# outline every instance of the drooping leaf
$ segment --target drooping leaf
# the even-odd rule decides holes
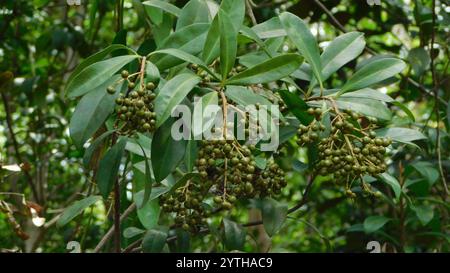
[[[199,140],[202,138],[202,134],[207,130],[208,126],[206,126],[214,120],[218,111],[214,113],[210,113],[210,116],[206,116],[207,112],[206,111],[209,106],[218,106],[218,97],[217,92],[213,91],[204,95],[196,102],[194,102],[194,109],[192,119],[192,130],[194,139]]]
[[[184,162],[187,170],[188,172],[192,172],[193,169],[195,164],[195,160],[197,159],[198,150],[197,143],[194,139],[189,139],[186,146],[186,153],[184,158]]]
[[[68,84],[66,90],[66,94],[70,97],[75,97],[83,95],[95,89],[106,82],[115,73],[124,66],[139,57],[136,55],[126,55],[112,58],[102,61],[94,63],[84,69],[71,80]]]
[[[237,51],[237,35],[238,31],[234,29],[230,19],[225,11],[220,10],[218,16],[219,20],[220,34],[220,64],[221,70],[222,80],[226,80],[229,73],[233,67],[235,62]]]
[[[119,85],[114,94],[109,94],[105,89],[121,77],[117,75],[98,87],[94,90],[83,97],[77,106],[71,118],[69,128],[70,134],[76,146],[80,148],[100,127],[105,121],[108,116],[113,112],[115,104],[115,100],[119,95]]]
[[[166,240],[168,236],[167,234],[168,233],[161,230],[154,229],[148,230],[143,239],[142,246],[143,251],[146,253],[158,253],[162,251],[166,243]]]
[[[138,218],[141,224],[147,229],[151,229],[157,226],[159,220],[160,212],[160,207],[159,201],[157,198],[150,200],[150,198],[147,202],[143,202],[144,195],[144,191],[141,191],[134,195],[136,204],[144,204],[139,207],[137,208],[137,212]]]
[[[339,94],[343,94],[343,93],[361,89],[372,85],[380,82],[394,76],[399,73],[405,68],[405,64],[402,60],[394,58],[384,58],[370,62],[359,69],[346,83],[339,92]]]
[[[158,155],[156,156],[152,156],[152,165],[153,171],[155,178],[155,182],[160,182],[168,176],[178,165],[183,158],[186,148],[186,141],[182,139],[182,140],[177,141],[172,138],[171,133],[172,120],[168,120],[156,131],[152,141],[152,155]]]
[[[365,88],[363,89],[352,92],[346,93],[341,96],[341,98],[360,98],[365,99],[363,98],[377,100],[385,102],[389,102],[391,103],[395,101],[389,96],[377,90],[369,88]]]
[[[156,115],[157,127],[161,126],[169,117],[176,106],[182,102],[182,101],[191,90],[194,86],[200,82],[200,78],[196,75],[187,73],[183,73],[176,76],[167,82],[162,88],[156,98],[154,103]]]
[[[381,173],[380,176],[383,182],[389,185],[392,189],[395,195],[395,196],[397,200],[400,196],[401,192],[401,188],[400,184],[396,178],[387,173]]]
[[[245,243],[246,233],[244,229],[239,225],[235,222],[232,221],[225,218],[223,219],[224,229],[224,241],[225,247],[229,250],[242,250],[243,247]]]
[[[92,205],[98,201],[102,199],[101,196],[90,196],[88,197],[83,199],[75,202],[70,206],[65,209],[60,217],[57,221],[57,226],[61,227],[65,225],[73,219],[80,214],[88,207]]]
[[[104,133],[94,140],[90,145],[85,151],[83,158],[83,163],[86,169],[87,168],[88,168],[90,162],[93,154],[104,140],[113,133],[116,131],[114,129]]]
[[[282,226],[286,218],[287,214],[287,205],[279,202],[273,199],[267,198],[266,199],[262,199],[258,206],[262,213],[262,218],[265,230],[270,237],[277,233]]]
[[[117,174],[127,141],[127,137],[123,137],[113,146],[109,149],[100,161],[98,170],[96,178],[98,189],[99,187],[100,192],[104,199],[108,199],[107,198],[114,184],[118,174]]]
[[[228,79],[224,84],[231,85],[246,85],[251,84],[266,83],[276,81],[288,76],[295,71],[299,67],[303,60],[303,58],[297,54],[283,54],[257,65],[242,72]]]
[[[310,115],[307,113],[308,105],[297,95],[287,90],[279,90],[278,92],[288,108],[291,113],[295,115],[302,124],[307,125],[311,123],[314,118],[314,117]]]
[[[142,3],[144,5],[146,5],[158,8],[178,17],[180,15],[181,11],[181,9],[180,9],[174,5],[171,4],[166,1],[156,0],[150,0]]]
[[[321,74],[322,68],[318,44],[314,36],[313,36],[305,22],[295,15],[289,12],[285,12],[280,15],[280,19],[281,23],[290,39],[305,59],[310,65],[315,76],[320,85],[322,84],[322,76]]]
[[[412,208],[416,214],[416,215],[420,222],[424,227],[426,225],[433,219],[434,215],[434,211],[432,207],[431,206],[423,205],[417,205]]]
[[[146,231],[135,227],[129,227],[125,229],[123,233],[124,238],[132,238],[134,237],[142,234]]]
[[[390,219],[386,217],[382,216],[371,216],[366,218],[363,224],[365,232],[368,233],[372,233],[382,228],[386,223],[390,221]]]
[[[161,77],[158,68],[151,62],[147,61],[146,63],[145,72],[145,80],[148,84],[148,82],[153,82],[156,86],[159,82]]]

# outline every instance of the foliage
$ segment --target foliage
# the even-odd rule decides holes
[[[450,5],[447,1],[423,0],[413,1],[391,0],[375,6],[347,1],[243,1],[239,0],[141,1],[84,1],[82,6],[59,5],[45,1],[4,1],[0,15],[0,84],[2,100],[0,115],[0,245],[1,251],[46,252],[64,252],[68,241],[79,240],[83,251],[162,252],[213,251],[335,252],[366,251],[366,243],[375,240],[382,243],[384,251],[407,252],[449,252],[448,216],[449,140],[450,123],[448,57]],[[264,141],[252,143],[227,137],[229,123],[223,124],[216,140],[174,139],[171,129],[179,122],[171,115],[174,107],[181,104],[192,110],[194,122],[205,106],[213,105],[225,111],[243,106],[280,106],[267,112],[268,120],[279,118],[279,147],[274,151],[263,150]],[[204,133],[204,128],[194,128],[194,133]]]

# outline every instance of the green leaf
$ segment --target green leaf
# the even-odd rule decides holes
[[[239,105],[243,106],[260,104],[263,105],[268,106],[272,105],[272,103],[264,97],[261,95],[255,93],[249,89],[245,87],[239,86],[234,86],[230,85],[229,87],[228,85],[225,91],[225,95],[230,99]]]
[[[123,236],[128,239],[139,235],[145,233],[145,230],[140,229],[135,227],[129,227],[125,229],[123,233]]]
[[[429,55],[427,51],[423,48],[414,48],[409,51],[407,59],[412,68],[413,68],[414,72],[417,76],[421,76],[429,67],[431,60]]]
[[[365,98],[339,97],[336,103],[337,107],[342,110],[349,109],[364,115],[374,117],[378,119],[389,121],[392,117],[391,111],[387,108],[385,104],[378,100],[369,99]],[[308,102],[308,105],[317,106],[319,107],[322,106],[322,102]]]
[[[144,203],[143,200],[144,196],[144,192],[143,190],[139,192],[134,196],[136,204],[145,204],[140,207],[137,208],[137,212],[138,218],[141,224],[147,229],[151,229],[157,226],[159,219],[160,213],[160,209],[161,207],[159,203],[159,199],[156,198],[148,201]]]
[[[151,56],[159,54],[167,54],[177,58],[186,62],[196,64],[202,68],[215,78],[219,80],[219,78],[202,60],[195,56],[185,52],[177,49],[172,48],[170,49],[164,49],[152,52],[150,55]]]
[[[186,147],[186,153],[184,158],[184,162],[186,166],[186,168],[188,172],[192,172],[193,169],[195,164],[195,160],[197,159],[198,150],[197,143],[194,139],[190,139],[187,144]]]
[[[177,141],[172,138],[171,133],[171,128],[172,124],[171,120],[168,120],[156,131],[152,141],[152,155],[154,155],[152,158],[152,167],[156,182],[160,182],[170,174],[178,165],[183,158],[185,153],[186,147],[186,141],[184,140]]]
[[[417,217],[423,226],[427,225],[433,218],[434,216],[434,211],[432,207],[430,206],[422,205],[418,205],[420,206],[415,206],[412,208],[416,214]]]
[[[229,73],[233,67],[235,62],[237,51],[237,35],[238,31],[234,29],[230,19],[225,11],[220,10],[218,16],[219,20],[220,32],[220,64],[221,70],[222,80],[226,80]]]
[[[145,80],[148,84],[148,82],[153,82],[156,86],[159,82],[161,77],[158,68],[151,62],[147,61],[146,64],[145,71],[146,69],[145,76]]]
[[[412,129],[406,128],[399,128],[393,127],[395,128],[384,128],[376,130],[377,135],[384,137],[389,137],[395,141],[402,143],[413,145],[412,141],[420,140],[422,139],[426,139],[426,138],[420,131]]]
[[[321,87],[322,85],[322,77],[321,73],[322,69],[320,56],[319,49],[317,42],[314,36],[313,36],[305,22],[295,15],[289,12],[285,12],[280,15],[280,20],[288,36],[293,43],[297,48],[302,55],[310,65],[315,76]]]
[[[221,36],[219,21],[219,16],[216,16],[212,22],[208,32],[206,40],[202,54],[202,58],[208,65],[215,59],[219,56],[220,42],[220,34]],[[228,16],[235,31],[239,31],[242,25],[243,20],[245,15],[245,2],[241,0],[222,0],[219,10],[224,11]]]
[[[242,250],[244,246],[246,237],[246,233],[245,231],[241,226],[234,222],[225,218],[223,219],[224,229],[224,241],[225,247],[229,250]]]
[[[211,19],[208,6],[205,0],[190,0],[182,9],[176,24],[176,31],[184,27],[197,23],[208,23]]]
[[[100,192],[104,199],[107,199],[117,177],[117,173],[119,169],[120,164],[127,141],[127,137],[123,137],[113,146],[109,149],[101,160],[100,159],[99,167],[96,178],[98,189],[99,187]]]
[[[381,176],[379,177],[383,180],[382,181],[389,185],[392,189],[395,195],[395,196],[397,200],[400,196],[401,192],[401,188],[400,184],[396,178],[392,176],[387,173],[383,173],[379,175]]]
[[[140,56],[134,55],[127,55],[125,56],[120,56],[112,58],[92,64],[84,69],[78,74],[74,76],[73,80],[68,83],[66,90],[66,94],[70,97],[75,97],[83,95],[95,89],[106,82],[111,76],[124,66],[134,60]]]
[[[412,122],[415,122],[415,118],[413,113],[411,112],[407,106],[403,104],[398,101],[392,101],[392,104],[398,107],[405,113]]]
[[[194,103],[194,110],[192,120],[192,130],[194,139],[199,140],[202,138],[202,134],[206,131],[208,127],[207,125],[215,119],[217,113],[213,114],[209,116],[205,116],[205,112],[206,108],[210,105],[218,105],[218,96],[217,92],[213,91],[202,96],[198,101]]]
[[[438,180],[440,176],[439,172],[434,165],[430,162],[423,161],[419,161],[412,164],[412,167],[418,172],[422,175],[421,176],[425,178],[430,186],[434,185]]]
[[[158,94],[154,102],[157,122],[156,126],[158,127],[162,125],[169,117],[176,106],[180,104],[187,95],[192,89],[193,87],[199,83],[201,79],[197,76],[193,74],[188,73],[184,73],[176,76],[167,82],[162,88]]]
[[[126,49],[134,52],[134,51],[126,46],[119,44],[113,44],[87,58],[76,67],[70,76],[67,82],[67,86],[69,85],[74,78],[76,76],[86,68],[89,66],[102,60],[107,56],[114,51],[122,49]]]
[[[346,93],[341,96],[341,98],[363,98],[377,100],[385,102],[389,102],[391,103],[395,101],[389,96],[377,90],[369,88],[363,88],[365,89],[357,90],[353,92]]]
[[[114,94],[109,94],[105,89],[120,78],[120,75],[117,75],[101,85],[94,90],[83,97],[77,106],[71,118],[69,128],[71,137],[78,148],[81,148],[86,141],[98,130],[105,121],[109,115],[113,112],[115,104],[115,100],[119,95],[119,85]]]
[[[274,17],[270,19],[253,27],[252,28],[255,33],[262,39],[281,37],[286,36],[286,32],[282,25],[281,26],[280,18],[276,17]]]
[[[146,1],[141,4],[154,7],[156,7],[177,17],[181,14],[181,9],[180,9],[174,5],[171,4],[166,1],[156,0],[149,0],[151,1]]]
[[[390,219],[383,216],[371,216],[366,218],[363,224],[365,232],[368,233],[372,233],[378,230],[384,226]]]
[[[287,216],[287,205],[270,198],[266,198],[257,201],[257,207],[261,210],[262,214],[262,218],[265,230],[268,235],[272,237],[282,226]]]
[[[287,90],[279,90],[278,92],[285,103],[289,110],[302,124],[307,125],[311,123],[314,118],[314,117],[308,114],[307,113],[308,105],[297,95]]]
[[[109,136],[116,131],[114,129],[104,133],[93,141],[90,145],[85,151],[83,158],[83,163],[86,169],[89,165],[93,154],[98,148],[103,141]]]
[[[143,251],[146,253],[158,253],[162,251],[166,243],[167,236],[168,236],[166,232],[160,230],[153,229],[149,230],[148,230],[143,239],[142,246]]]
[[[394,76],[399,73],[405,68],[405,64],[402,60],[394,58],[382,58],[368,63],[359,69],[346,83],[338,94],[340,95],[346,92],[357,90],[367,87],[380,82]]]
[[[150,153],[147,154],[143,146],[138,139],[137,143],[138,143],[144,156],[145,167],[144,194],[142,202],[136,202],[138,208],[141,208],[142,205],[147,203],[151,194],[152,187],[153,181],[150,164]]]
[[[321,56],[322,72],[322,81],[326,80],[335,72],[343,66],[361,54],[365,47],[364,34],[360,32],[350,32],[339,36],[336,38],[326,47]],[[313,84],[318,81],[313,80]]]
[[[163,49],[174,48],[185,52],[194,55],[196,55],[202,51],[206,38],[206,36],[209,25],[208,23],[197,23],[192,25],[187,26],[173,33],[163,41],[161,46],[157,49],[159,50]],[[152,56],[151,61],[162,71],[182,63],[179,58],[177,58],[170,56]]]
[[[246,70],[228,79],[225,83],[227,85],[246,85],[262,83],[266,83],[276,81],[288,76],[295,71],[299,67],[303,60],[303,58],[297,54],[284,54],[271,59]]]
[[[90,196],[88,197],[83,199],[75,202],[64,210],[61,216],[57,221],[57,227],[61,227],[65,225],[73,219],[80,214],[88,207],[92,205],[98,201],[102,199],[101,196]]]

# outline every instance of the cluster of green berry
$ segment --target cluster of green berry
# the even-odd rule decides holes
[[[120,132],[123,134],[132,134],[137,131],[142,132],[153,132],[156,128],[156,116],[152,102],[155,99],[156,95],[153,91],[156,87],[153,82],[149,82],[146,84],[140,84],[138,88],[136,88],[136,77],[133,75],[129,75],[128,71],[125,70],[121,73],[123,80],[128,81],[128,90],[126,95],[121,94],[116,100],[117,107],[116,110],[119,120],[123,122],[123,126],[120,126]]]
[[[176,225],[180,226],[184,229],[194,232],[199,230],[205,219],[211,211],[205,211],[203,202],[211,192],[214,196],[212,200],[219,210],[231,210],[238,199],[243,199],[268,196],[280,193],[282,188],[286,186],[286,181],[284,175],[284,171],[272,160],[269,161],[264,169],[258,168],[252,153],[256,148],[252,145],[241,145],[235,140],[204,140],[201,147],[198,152],[198,158],[195,164],[200,176],[198,183],[193,183],[194,180],[189,180],[184,187],[178,188],[172,195],[160,199],[161,204],[164,211],[176,213],[175,221]]]
[[[356,196],[349,189],[353,181],[360,180],[363,184],[363,189],[367,192],[371,193],[370,188],[363,180],[363,176],[367,174],[373,176],[385,172],[387,167],[384,161],[386,151],[386,147],[390,145],[392,141],[390,139],[377,137],[373,129],[377,127],[375,118],[364,118],[349,109],[341,113],[336,112],[332,121],[330,135],[320,141],[318,145],[319,155],[319,160],[316,166],[318,173],[322,175],[327,175],[332,174],[338,183],[345,182],[347,195],[351,197]]]

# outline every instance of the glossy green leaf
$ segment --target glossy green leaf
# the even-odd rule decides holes
[[[287,35],[285,30],[282,25],[279,18],[278,17],[274,17],[270,19],[251,28],[257,34],[259,38],[264,39],[278,37],[282,37]]]
[[[419,161],[412,164],[411,165],[416,171],[420,173],[421,176],[425,178],[430,186],[434,185],[438,180],[440,176],[439,172],[435,166],[430,162],[423,161]]]
[[[71,74],[67,82],[67,86],[69,85],[74,78],[76,76],[86,68],[89,66],[102,60],[111,53],[117,50],[124,49],[132,51],[132,49],[131,49],[126,46],[119,44],[113,44],[87,58],[77,66]]]
[[[298,119],[302,124],[307,125],[311,123],[314,118],[314,117],[308,114],[307,113],[308,105],[297,95],[287,90],[278,90],[279,93],[289,110],[294,116],[298,118]]]
[[[384,128],[376,130],[377,135],[385,137],[389,137],[395,141],[407,144],[413,144],[412,141],[420,140],[422,139],[426,139],[425,135],[423,135],[420,131],[412,129],[406,128],[399,128],[393,127],[395,128]]]
[[[102,199],[101,196],[90,196],[88,197],[83,199],[75,202],[70,206],[65,209],[58,220],[57,221],[57,226],[61,227],[65,225],[73,219],[80,214],[88,207],[92,205]]]
[[[195,164],[195,160],[197,159],[198,150],[197,141],[193,139],[189,139],[187,144],[186,147],[186,153],[184,158],[184,162],[187,170],[188,172],[192,172]]]
[[[348,109],[352,110],[361,114],[374,117],[381,120],[387,120],[385,121],[391,120],[392,116],[391,112],[384,103],[377,100],[370,99],[364,98],[360,98],[340,97],[336,102],[338,108],[343,110]]]
[[[185,52],[194,55],[196,55],[202,51],[206,39],[207,31],[210,25],[207,23],[197,23],[192,25],[187,26],[173,33],[162,42],[161,46],[158,47],[158,50],[163,49],[174,48]],[[177,58],[172,56],[152,56],[151,61],[162,71],[182,63],[179,58]]]
[[[115,100],[119,95],[119,86],[116,87],[116,92],[113,94],[109,94],[105,89],[120,78],[120,76],[116,75],[105,83],[99,86],[89,93],[84,96],[78,104],[71,118],[69,129],[71,137],[77,147],[81,148],[86,141],[98,130],[108,117],[114,110]]]
[[[244,229],[239,225],[235,222],[232,221],[225,218],[223,219],[224,229],[224,241],[225,247],[229,250],[242,250],[245,243],[246,235],[246,233]]]
[[[259,208],[262,213],[262,218],[265,230],[269,236],[274,236],[282,226],[286,219],[287,215],[287,205],[279,202],[273,199],[268,198],[260,200],[259,204]]]
[[[342,88],[339,94],[343,94],[343,93],[361,89],[372,85],[380,82],[396,75],[402,71],[405,67],[405,64],[402,60],[394,58],[383,58],[370,62],[359,69],[346,83]]]
[[[136,204],[143,204],[142,206],[137,208],[137,212],[138,218],[141,224],[147,229],[151,229],[157,226],[159,219],[160,213],[160,209],[161,207],[157,198],[148,201],[144,203],[143,201],[144,195],[144,191],[139,191],[135,196],[135,200]]]
[[[395,196],[397,200],[400,196],[401,192],[401,188],[400,184],[396,178],[387,173],[381,173],[380,176],[383,182],[389,185],[392,189],[395,195]]]
[[[166,1],[156,0],[150,0],[142,3],[142,4],[158,8],[178,17],[180,15],[181,11],[181,9],[180,9],[174,5],[171,4]]]
[[[432,207],[431,206],[423,205],[417,205],[419,206],[415,206],[412,208],[416,214],[416,215],[420,222],[424,227],[426,225],[433,219],[434,215],[434,211]]]
[[[158,155],[152,157],[152,166],[156,183],[160,182],[168,176],[178,165],[183,158],[185,153],[186,147],[186,141],[184,140],[177,141],[172,138],[171,133],[171,128],[172,124],[171,120],[168,120],[156,131],[152,141],[152,155]]]
[[[228,79],[224,84],[231,85],[246,85],[251,84],[266,83],[276,81],[288,76],[295,71],[299,67],[303,60],[303,58],[297,54],[284,54],[271,59],[246,70]]]
[[[218,79],[220,78],[202,61],[202,60],[195,56],[180,50],[172,48],[168,49],[164,49],[155,51],[150,54],[150,56],[161,54],[167,54],[177,58],[183,61],[198,65],[200,67],[206,71],[215,78]]]
[[[107,199],[110,192],[114,184],[118,174],[117,174],[127,141],[127,137],[123,137],[113,146],[109,149],[100,161],[98,170],[96,178],[98,189],[99,187],[100,192],[104,199]]]
[[[280,21],[292,43],[294,44],[305,59],[310,65],[315,76],[320,85],[322,84],[322,76],[321,74],[322,68],[319,49],[317,42],[314,36],[313,36],[305,22],[295,15],[289,12],[285,12],[280,15]]]
[[[156,115],[157,127],[161,126],[170,116],[175,107],[180,104],[187,95],[193,88],[193,87],[199,83],[201,79],[194,74],[184,73],[176,76],[167,82],[162,88],[158,94],[154,102]]]
[[[148,84],[148,82],[152,82],[156,85],[159,83],[161,76],[159,71],[157,67],[152,63],[148,61],[146,62],[145,73],[145,80]]]
[[[124,238],[128,238],[127,239],[135,237],[144,233],[145,233],[145,230],[140,229],[135,227],[129,227],[125,229],[123,233]]]
[[[386,223],[390,221],[390,219],[383,216],[371,216],[366,218],[363,224],[365,232],[368,233],[372,233],[382,228]]]
[[[205,0],[190,0],[182,9],[179,15],[176,26],[176,31],[184,27],[197,23],[208,23],[211,19],[208,6]]]
[[[238,31],[234,29],[230,19],[225,11],[220,10],[218,16],[219,20],[220,32],[220,63],[222,79],[223,80],[227,79],[228,74],[234,66],[237,52],[237,35]]]
[[[363,89],[352,92],[346,93],[341,96],[341,98],[355,98],[370,99],[377,100],[385,102],[389,102],[391,103],[395,101],[389,96],[377,90],[369,88],[365,88]]]
[[[218,106],[218,92],[212,91],[202,96],[198,101],[194,103],[194,108],[192,120],[192,130],[194,138],[198,140],[202,139],[202,135],[207,129],[209,123],[213,122],[216,116],[217,112],[214,115],[212,112],[210,116],[206,116],[207,112],[205,112],[208,106]]]
[[[166,243],[166,240],[168,236],[167,233],[161,230],[151,229],[152,230],[148,230],[143,239],[142,246],[143,251],[146,253],[158,253],[162,251]]]
[[[213,20],[209,29],[208,32],[204,48],[202,54],[202,58],[208,65],[215,59],[219,56],[220,46],[220,34],[221,36],[219,21],[219,16],[216,16]],[[241,0],[222,0],[219,10],[224,11],[228,16],[235,31],[239,31],[242,25],[243,20],[245,15],[245,2]]]
[[[95,139],[85,151],[83,158],[83,163],[86,169],[89,165],[93,154],[99,147],[102,142],[113,133],[116,131],[114,129],[104,133]]]
[[[335,72],[343,66],[360,55],[364,49],[365,45],[364,34],[360,32],[349,32],[335,38],[324,50],[321,56],[322,74],[322,81],[326,80]],[[318,82],[314,78],[312,85]]]
[[[409,108],[405,105],[398,101],[392,101],[392,104],[400,108],[408,117],[412,122],[415,122],[415,117],[414,115]]]
[[[108,79],[125,65],[138,58],[138,55],[126,55],[112,58],[92,64],[84,69],[72,79],[67,86],[66,90],[66,94],[70,97],[75,97],[83,95],[95,89],[106,82]]]

